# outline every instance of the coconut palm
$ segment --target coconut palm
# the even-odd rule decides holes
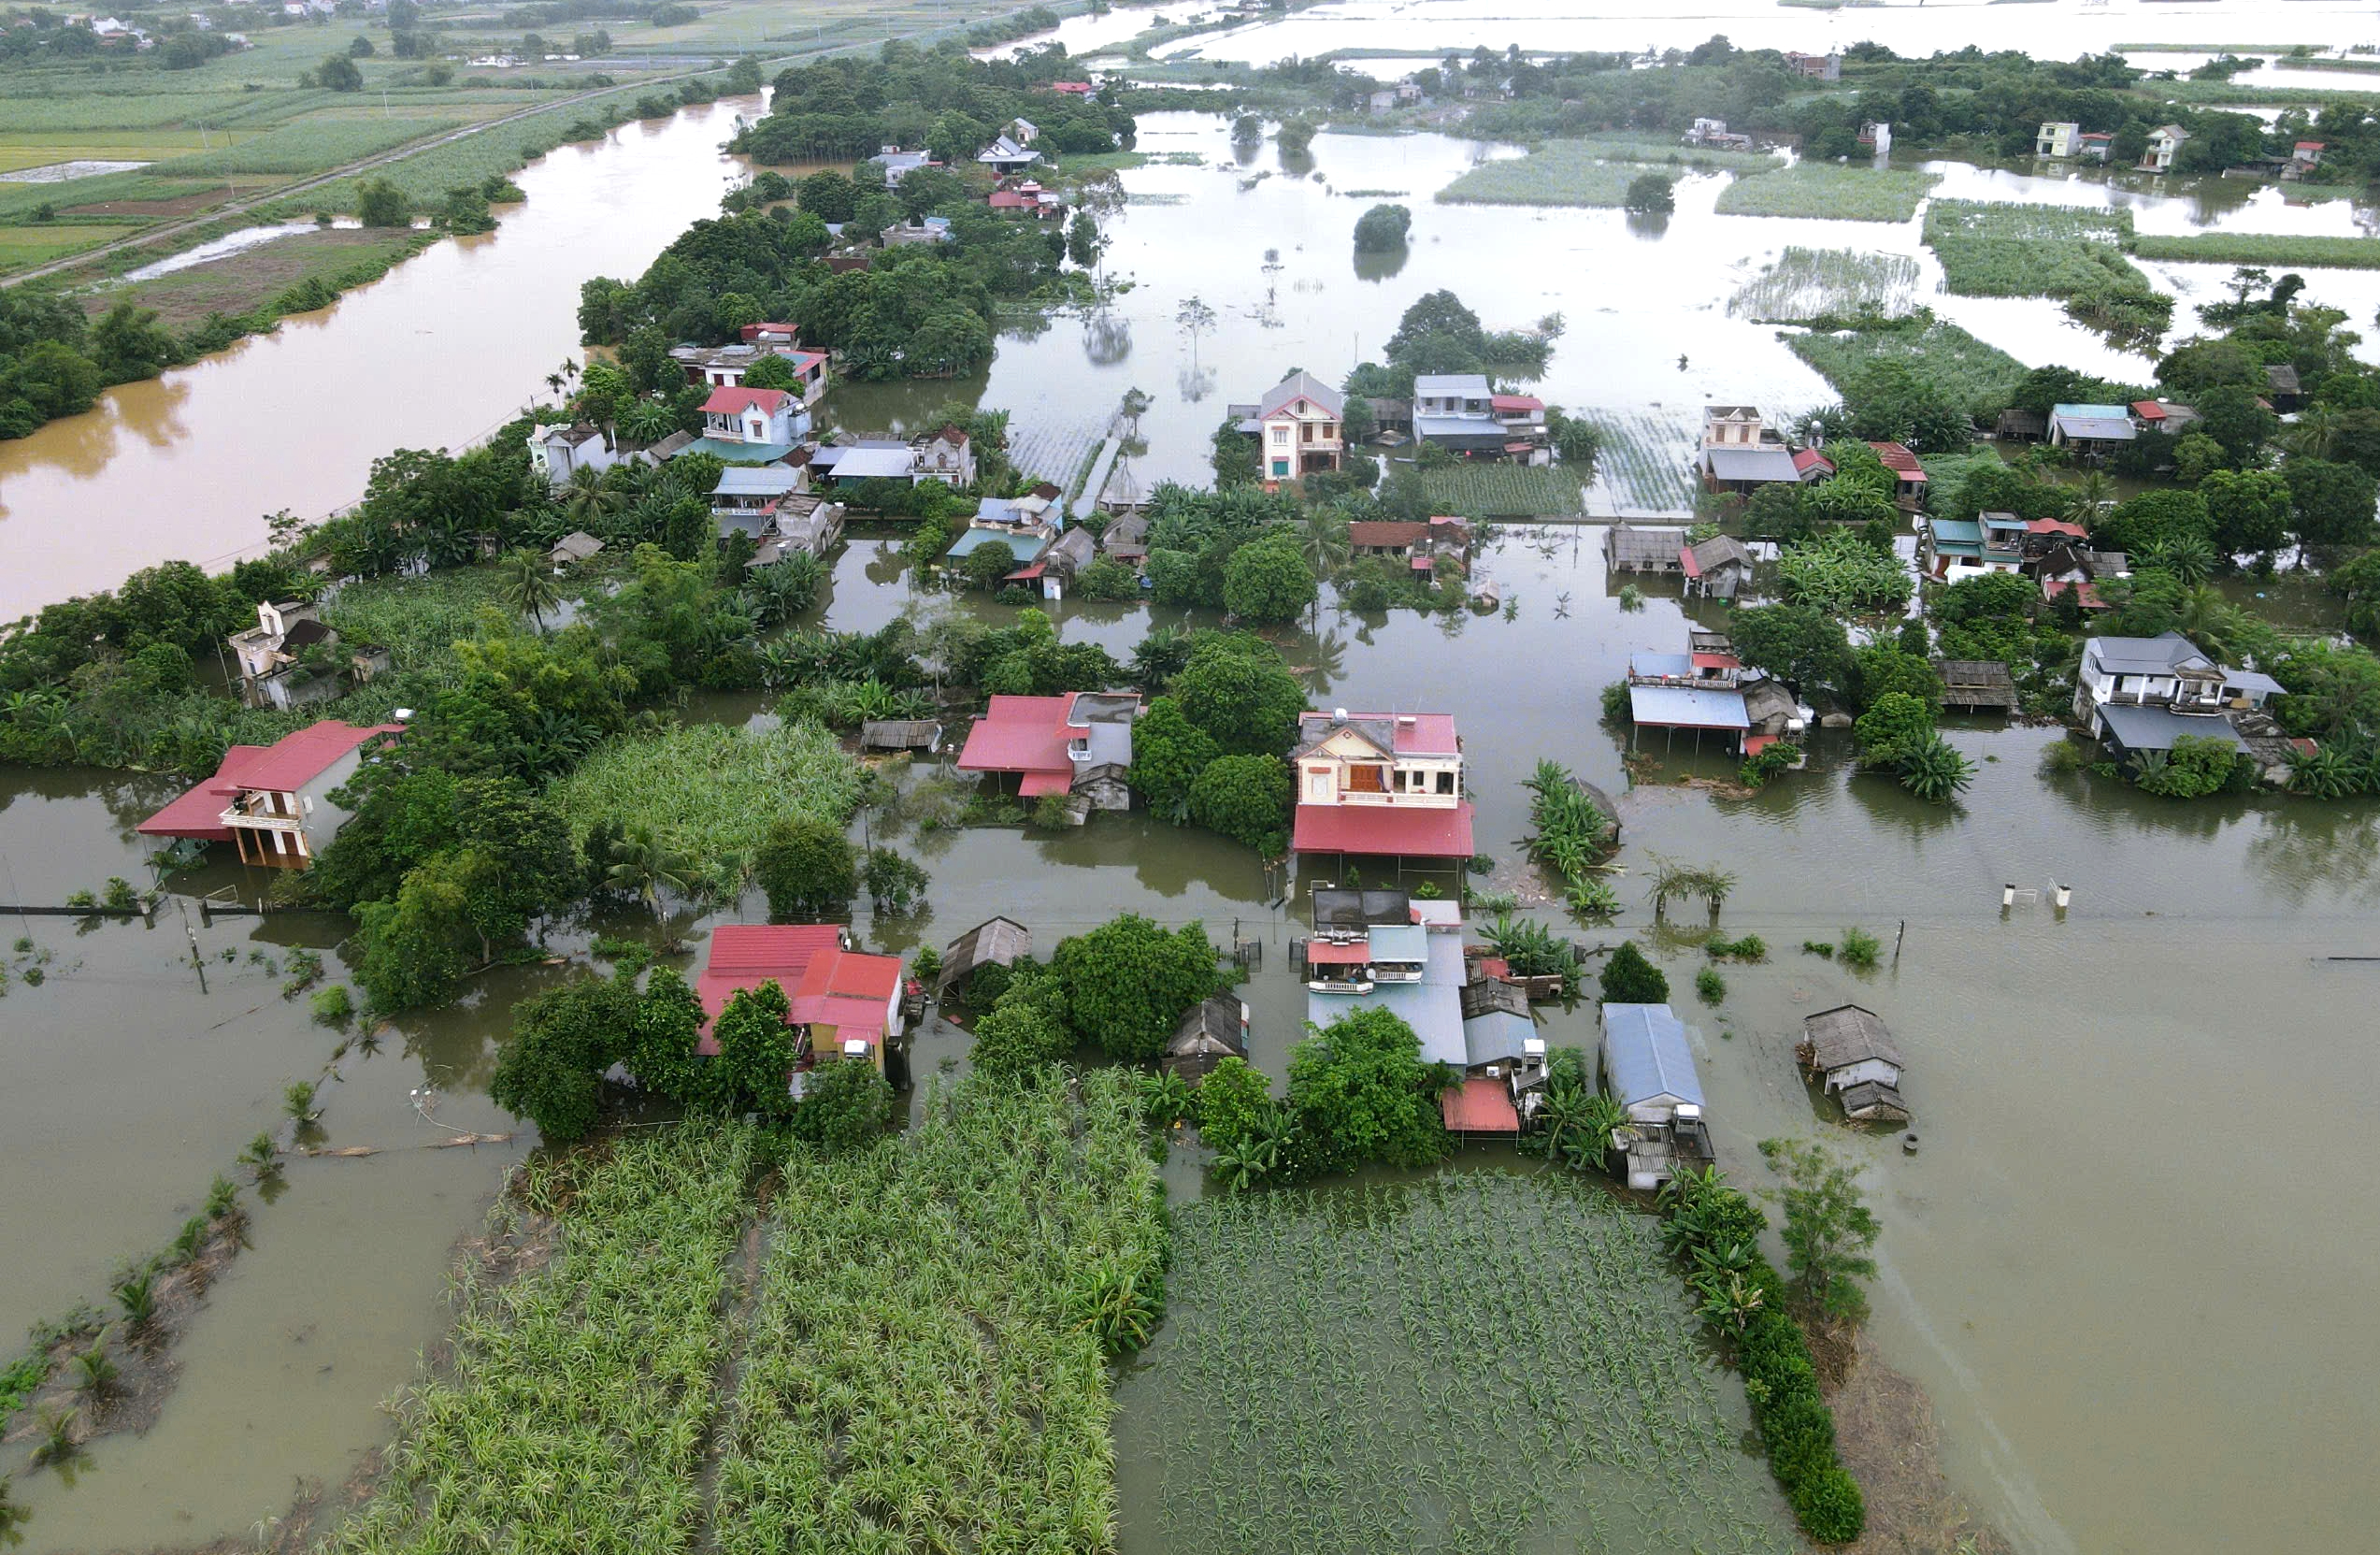
[[[1351,526],[1344,517],[1336,512],[1326,510],[1311,513],[1297,527],[1297,538],[1302,555],[1317,578],[1330,578],[1346,565],[1352,554]]]
[[[2202,583],[2212,575],[2217,559],[2214,545],[2206,537],[2193,533],[2158,539],[2143,547],[2136,559],[2142,568],[2167,571],[2187,586]]]
[[[542,611],[559,604],[561,593],[546,559],[524,548],[510,552],[498,563],[499,597],[517,613],[530,615],[540,633],[543,629]]]
[[[699,877],[693,861],[672,849],[646,825],[632,828],[617,846],[605,876],[610,887],[635,894],[653,911],[667,943],[671,943],[667,908],[668,894],[690,895]]]
[[[620,413],[617,424],[620,433],[627,439],[641,445],[651,444],[669,436],[678,429],[678,415],[670,407],[655,399],[646,398],[636,401]]]
[[[2067,489],[2061,510],[2061,516],[2070,522],[2087,527],[2096,520],[2115,493],[2111,478],[2100,470],[2092,469],[2086,472]]]
[[[2242,616],[2212,585],[2201,583],[2189,589],[2180,601],[2175,626],[2207,653],[2218,658],[2228,657],[2235,644]]]
[[[579,528],[593,530],[624,507],[625,501],[621,492],[606,483],[603,473],[581,465],[573,470],[556,495],[558,505],[567,519]]]
[[[2301,411],[2293,425],[2282,432],[2277,439],[2287,452],[2317,459],[2330,458],[2344,429],[2344,420],[2341,412],[2329,407],[2316,405]]]

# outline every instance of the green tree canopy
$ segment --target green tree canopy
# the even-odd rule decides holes
[[[1147,918],[1126,914],[1085,934],[1061,941],[1052,958],[1068,1024],[1075,1035],[1120,1059],[1150,1059],[1158,1056],[1183,1015],[1220,986],[1214,950],[1201,925],[1194,922],[1170,934]]]
[[[1604,1003],[1666,1003],[1670,991],[1665,974],[1649,961],[1632,941],[1623,941],[1608,958],[1599,974],[1600,999]]]

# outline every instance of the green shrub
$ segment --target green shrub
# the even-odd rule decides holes
[[[1768,952],[1765,941],[1756,934],[1747,934],[1732,941],[1715,937],[1705,943],[1706,953],[1714,959],[1728,959],[1745,962],[1760,962],[1767,958]]]
[[[1803,953],[1831,959],[1834,956],[1836,948],[1831,943],[1804,940],[1800,948]]]
[[[1715,968],[1706,965],[1697,970],[1695,980],[1696,994],[1704,1003],[1714,1006],[1724,1001],[1727,991],[1725,980]]]
[[[316,991],[310,1002],[311,1018],[316,1022],[334,1027],[343,1027],[353,1018],[354,1008],[351,992],[345,984],[336,984]]]
[[[1840,957],[1844,964],[1859,970],[1871,970],[1878,964],[1882,944],[1876,937],[1856,928],[1846,928],[1842,932],[1840,943]]]
[[[1846,1543],[1857,1538],[1864,1529],[1864,1498],[1850,1474],[1839,1466],[1816,1472],[1799,1482],[1788,1495],[1802,1528],[1815,1541],[1831,1544]]]

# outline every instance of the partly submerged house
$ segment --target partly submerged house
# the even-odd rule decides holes
[[[1911,1116],[1897,1088],[1905,1062],[1885,1026],[1872,1012],[1855,1004],[1845,1004],[1803,1017],[1804,1035],[1796,1054],[1806,1072],[1842,1102],[1847,1116],[1857,1121],[1907,1122]]]
[[[331,799],[383,737],[401,735],[404,725],[355,726],[325,719],[284,737],[270,746],[233,745],[214,773],[136,827],[141,835],[200,842],[234,841],[241,862],[279,868],[308,868],[351,813]]]
[[[882,1071],[888,1049],[896,1049],[903,1036],[901,959],[852,951],[848,931],[834,925],[722,925],[712,930],[706,967],[694,988],[704,1011],[696,1052],[713,1058],[721,1051],[711,1027],[735,993],[774,980],[788,998],[787,1024],[799,1033],[795,1074],[827,1058],[864,1059]],[[789,1073],[789,1087],[799,1093],[799,1081]]]
[[[2009,666],[1998,660],[1971,660],[1937,657],[1930,661],[1943,685],[1943,702],[1945,707],[1972,711],[1981,709],[2013,711],[2018,699]]]
[[[583,468],[601,473],[617,462],[617,454],[602,429],[588,423],[538,425],[533,428],[525,439],[532,468],[546,477],[550,485],[558,488],[569,482],[576,470]]]
[[[1128,809],[1130,796],[1122,780],[1132,760],[1132,724],[1141,709],[1140,696],[1127,692],[1075,692],[1051,697],[993,696],[986,713],[975,722],[955,765],[962,771],[1017,777],[1021,799],[1081,794],[1091,809]]]
[[[2076,154],[2080,125],[2073,122],[2043,122],[2037,133],[2035,156],[2039,158],[2071,158]]]
[[[551,548],[548,557],[556,569],[582,563],[604,550],[605,542],[583,530],[574,530]]]
[[[1341,709],[1302,713],[1291,763],[1298,778],[1294,848],[1298,853],[1469,860],[1473,855],[1472,807],[1462,792],[1462,747],[1453,716],[1442,713],[1352,713]]]
[[[321,619],[317,606],[309,600],[258,601],[258,624],[225,639],[240,675],[244,698],[251,706],[286,708],[335,696],[350,674],[360,684],[389,666],[388,651],[375,647],[342,647],[341,635]]]
[[[2048,419],[2048,439],[2053,446],[2072,447],[2085,454],[2100,454],[2133,440],[2138,430],[2127,405],[2080,404],[2056,404]]]
[[[2105,741],[2121,757],[2143,751],[2171,751],[2176,740],[2187,736],[2219,739],[2245,750],[2246,742],[2233,722],[2237,716],[2261,711],[2270,697],[2285,689],[2268,674],[2219,665],[2177,631],[2152,638],[2096,636],[2085,640],[2072,712],[2093,736]]]
[[[1781,434],[1767,426],[1757,407],[1739,405],[1705,406],[1705,428],[1697,464],[1706,490],[1748,495],[1761,485],[1778,482],[1799,482],[1806,478],[1793,450]]]
[[[1159,1060],[1161,1072],[1181,1076],[1195,1084],[1228,1057],[1246,1058],[1249,1020],[1248,1006],[1233,994],[1216,994],[1200,1002],[1186,1013],[1165,1046]]]
[[[1412,398],[1412,426],[1416,442],[1435,442],[1458,454],[1499,454],[1514,434],[1497,414],[1496,397],[1486,378],[1480,374],[1427,374],[1415,377]]]
[[[1387,1008],[1409,1025],[1419,1039],[1422,1060],[1461,1070],[1469,1064],[1461,993],[1468,978],[1459,918],[1447,925],[1411,929],[1420,938],[1423,959],[1419,977],[1374,980],[1359,985],[1341,981],[1319,986],[1309,980],[1307,1019],[1323,1030],[1357,1009]],[[1311,968],[1313,945],[1308,946]]]
[[[1601,1087],[1628,1116],[1628,1126],[1615,1131],[1613,1150],[1625,1156],[1625,1180],[1631,1188],[1655,1189],[1683,1170],[1696,1170],[1714,1159],[1705,1123],[1703,1095],[1684,1026],[1667,1004],[1613,1003],[1601,1006],[1602,1035],[1599,1049]]]
[[[797,438],[807,429],[808,418],[789,391],[738,387],[716,388],[702,405],[706,441],[737,446],[738,450],[768,450],[765,454],[756,452],[731,454],[731,457],[777,459],[791,450]]]
[[[1686,594],[1731,600],[1752,577],[1753,555],[1741,540],[1726,535],[1718,535],[1681,548],[1680,558]]]
[[[2161,173],[2171,170],[2182,146],[2189,137],[2188,133],[2177,124],[2167,124],[2151,131],[2148,136],[2144,151],[2139,166],[2141,169]]]
[[[1621,519],[1604,530],[1603,543],[1608,571],[1677,576],[1684,573],[1688,530],[1679,527],[1637,527]]]
[[[1014,140],[1005,134],[996,137],[976,156],[978,164],[1003,177],[1020,173],[1041,160],[1039,153]]]
[[[1017,960],[1031,955],[1032,938],[1028,928],[1004,916],[996,916],[979,924],[954,939],[945,948],[935,991],[938,998],[953,985],[963,987],[978,969],[986,966],[1012,968]]]

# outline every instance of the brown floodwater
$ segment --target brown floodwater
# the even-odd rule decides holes
[[[1789,1057],[1799,1015],[1852,998],[1883,1014],[1909,1053],[1922,1153],[1853,1137],[1885,1224],[1874,1326],[1885,1356],[1933,1392],[1952,1477],[2025,1549],[2143,1551],[2225,1548],[2271,1534],[2281,1504],[2293,1548],[2367,1548],[2380,1500],[2363,1458],[2380,1430],[2380,1367],[2363,1308],[2380,1273],[2380,1201],[2353,1176],[2353,1146],[2380,1095],[2357,1011],[2380,995],[2380,810],[2261,798],[2175,805],[2087,775],[2045,775],[2046,729],[1957,728],[1979,776],[1958,808],[1925,807],[1822,743],[1811,770],[1742,800],[1675,783],[1733,763],[1680,753],[1631,790],[1596,699],[1634,647],[1673,645],[1685,619],[1672,598],[1623,612],[1601,577],[1595,530],[1507,531],[1487,561],[1516,617],[1323,614],[1322,631],[1277,634],[1323,705],[1453,708],[1463,716],[1483,846],[1513,869],[1531,764],[1552,756],[1624,798],[1627,915],[1589,943],[1646,929],[1642,872],[1650,852],[1737,872],[1723,925],[1767,938],[1771,963],[1729,970],[1723,1006],[1694,1004],[1689,947],[1664,955],[1692,1020],[1728,1165],[1757,1181],[1757,1139],[1820,1126]],[[1136,385],[1155,396],[1136,474],[1199,479],[1220,409],[1301,366],[1333,378],[1379,347],[1415,295],[1450,285],[1499,326],[1562,310],[1569,324],[1543,392],[1621,422],[1657,468],[1706,399],[1751,399],[1785,412],[1830,396],[1770,330],[1728,318],[1724,298],[1787,242],[1918,253],[1915,225],[1728,220],[1710,213],[1720,180],[1688,179],[1662,228],[1610,212],[1435,207],[1427,196],[1484,151],[1448,137],[1319,137],[1312,162],[1283,167],[1269,143],[1241,166],[1212,119],[1153,116],[1142,145],[1206,160],[1132,171],[1106,266],[1135,283],[1105,316],[1010,333],[982,382],[840,388],[827,413],[850,427],[914,426],[953,393],[1009,410],[1052,475]],[[331,310],[0,451],[0,615],[171,555],[222,555],[261,537],[260,512],[343,503],[391,446],[461,443],[509,413],[574,346],[577,281],[631,273],[713,197],[731,104],[554,155],[523,176],[531,202],[490,238],[442,246]],[[7,1449],[33,1551],[189,1544],[244,1533],[309,1482],[337,1482],[386,1428],[378,1405],[443,1331],[446,1259],[530,1139],[458,1151],[413,1149],[455,1131],[512,1127],[483,1097],[511,1001],[557,974],[537,968],[488,977],[463,1001],[351,1047],[324,1098],[325,1143],[380,1154],[296,1160],[177,1350],[182,1372],[153,1429],[97,1443],[75,1490]],[[279,1122],[281,1087],[322,1069],[340,1044],[250,957],[337,939],[337,919],[235,917],[197,930],[210,982],[201,994],[177,912],[149,927],[28,920],[50,978],[0,998],[0,1127],[16,1148],[1,1209],[0,1331],[104,1295],[110,1270],[162,1245],[248,1138]],[[1055,836],[998,828],[898,837],[934,873],[928,912],[862,928],[885,949],[942,941],[996,911],[1024,919],[1046,944],[1125,909],[1261,941],[1267,959],[1248,986],[1258,1059],[1279,1073],[1304,1008],[1283,964],[1294,908],[1246,849],[1130,814]],[[1435,50],[1446,15],[1472,18],[1463,47],[1542,24],[1546,47],[1734,36],[1988,37],[1986,22],[2100,26],[2072,5],[1807,13],[1732,0],[1726,17],[1580,19],[1580,11],[1428,1],[1398,9],[1332,5],[1266,30],[1278,50],[1317,36]],[[152,777],[0,770],[0,887],[36,903],[142,870],[132,825],[174,790]],[[2112,191],[2097,180],[1936,164],[1960,195],[2129,203],[2145,230],[2333,230],[2338,208],[2282,208],[2227,188]],[[2122,362],[2041,302],[1929,297],[1946,314],[2028,361]],[[893,543],[861,535],[838,558],[821,618],[867,630],[919,598]],[[2100,36],[2343,26],[2335,7],[2125,6]],[[1053,609],[1064,635],[1124,653],[1168,612],[1068,602]],[[1375,197],[1412,207],[1415,239],[1400,265],[1355,266],[1351,225]],[[1907,922],[1898,966],[1863,977],[1794,949],[1856,924],[1891,939]],[[1164,1418],[1161,1370],[1126,1385],[1124,1447]],[[2314,295],[2368,316],[2380,276],[2312,271]],[[2331,609],[2298,583],[2227,584],[2311,623]],[[1999,908],[2002,883],[2035,889],[2072,885],[2072,909]],[[2152,266],[2199,301],[2217,295],[2226,266]],[[222,866],[173,882],[179,893],[259,884]],[[947,1027],[920,1038],[921,1072],[964,1054]],[[1195,342],[1173,321],[1194,294],[1221,315]],[[767,698],[716,698],[693,716],[766,716]],[[1584,1011],[1549,1018],[1556,1041],[1592,1041]],[[1155,1555],[1148,1522],[1125,1507],[1129,1548]]]
[[[372,461],[399,447],[461,447],[511,418],[563,360],[582,357],[575,316],[581,281],[596,275],[635,276],[693,220],[708,214],[743,167],[718,149],[759,101],[738,97],[612,130],[601,142],[560,148],[515,178],[529,198],[492,234],[443,242],[324,310],[285,319],[277,331],[157,379],[109,389],[93,410],[0,446],[0,620],[72,594],[112,586],[133,569],[173,556],[224,567],[265,540],[265,516],[282,509],[313,519],[358,498]]]

